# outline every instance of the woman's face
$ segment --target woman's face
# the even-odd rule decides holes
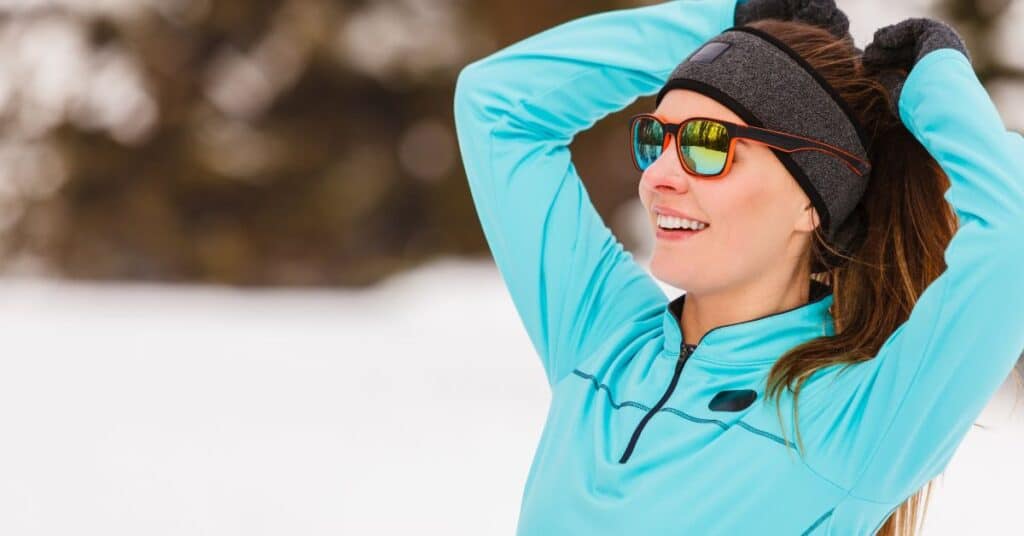
[[[639,195],[656,238],[650,268],[654,276],[670,285],[691,292],[713,292],[755,280],[771,270],[795,270],[801,256],[807,249],[812,231],[817,224],[817,216],[806,195],[769,147],[741,138],[737,143],[733,163],[729,173],[719,178],[707,179],[690,175],[682,166],[673,145],[642,173],[639,185]],[[744,125],[748,124],[719,102],[705,95],[686,89],[676,89],[668,91],[654,113],[666,122],[679,123],[689,117],[702,116],[730,121]],[[657,211],[659,207],[682,213],[709,224],[706,228],[682,240],[658,237]],[[672,133],[671,145],[676,141]]]

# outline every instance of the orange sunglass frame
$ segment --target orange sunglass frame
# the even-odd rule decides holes
[[[636,159],[634,137],[637,121],[644,119],[652,119],[661,124],[663,132],[662,151],[667,148],[668,138],[670,134],[674,137],[677,156],[682,166],[691,174],[705,178],[714,178],[726,175],[731,170],[737,139],[745,139],[789,153],[806,150],[819,151],[839,159],[856,174],[862,176],[870,173],[871,167],[870,163],[844,150],[821,141],[790,133],[753,126],[742,125],[723,120],[706,117],[691,117],[681,123],[668,123],[652,113],[641,113],[631,117],[629,123],[630,132],[629,151],[635,168],[643,171]],[[701,174],[690,168],[683,157],[679,134],[687,124],[699,120],[704,120],[719,124],[724,127],[730,138],[725,164],[720,172],[713,174]]]

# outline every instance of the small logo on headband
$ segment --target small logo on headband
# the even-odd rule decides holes
[[[725,42],[711,42],[704,45],[694,53],[690,57],[688,61],[692,62],[709,63],[713,62],[716,59],[726,50],[732,45]]]

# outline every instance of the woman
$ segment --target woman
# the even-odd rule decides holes
[[[472,63],[461,72],[455,92],[455,121],[469,185],[485,236],[553,390],[549,414],[524,490],[518,534],[886,534],[911,534],[921,488],[941,472],[1024,348],[1024,289],[1019,281],[1024,255],[1024,138],[1006,130],[954,30],[936,20],[912,19],[879,30],[862,55],[848,35],[848,20],[831,2],[788,0],[682,0],[591,15],[554,27]],[[575,134],[640,97],[658,92],[657,108],[630,122],[630,153],[640,171],[638,193],[657,239],[648,274],[618,242],[592,206],[567,149]],[[651,276],[687,291],[670,302]]]

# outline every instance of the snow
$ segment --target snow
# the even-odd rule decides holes
[[[0,279],[0,324],[6,329],[0,365],[0,535],[89,534],[115,535],[204,534],[257,536],[263,534],[511,534],[514,530],[522,488],[544,422],[549,396],[542,370],[493,263],[443,259],[366,291],[298,290],[247,290],[218,287],[72,283],[41,279]],[[1024,477],[1019,451],[1024,441],[1024,402],[1010,414],[1010,382],[981,417],[990,430],[973,429],[952,462],[930,505],[926,535],[1007,533],[1016,523],[1014,484]]]

